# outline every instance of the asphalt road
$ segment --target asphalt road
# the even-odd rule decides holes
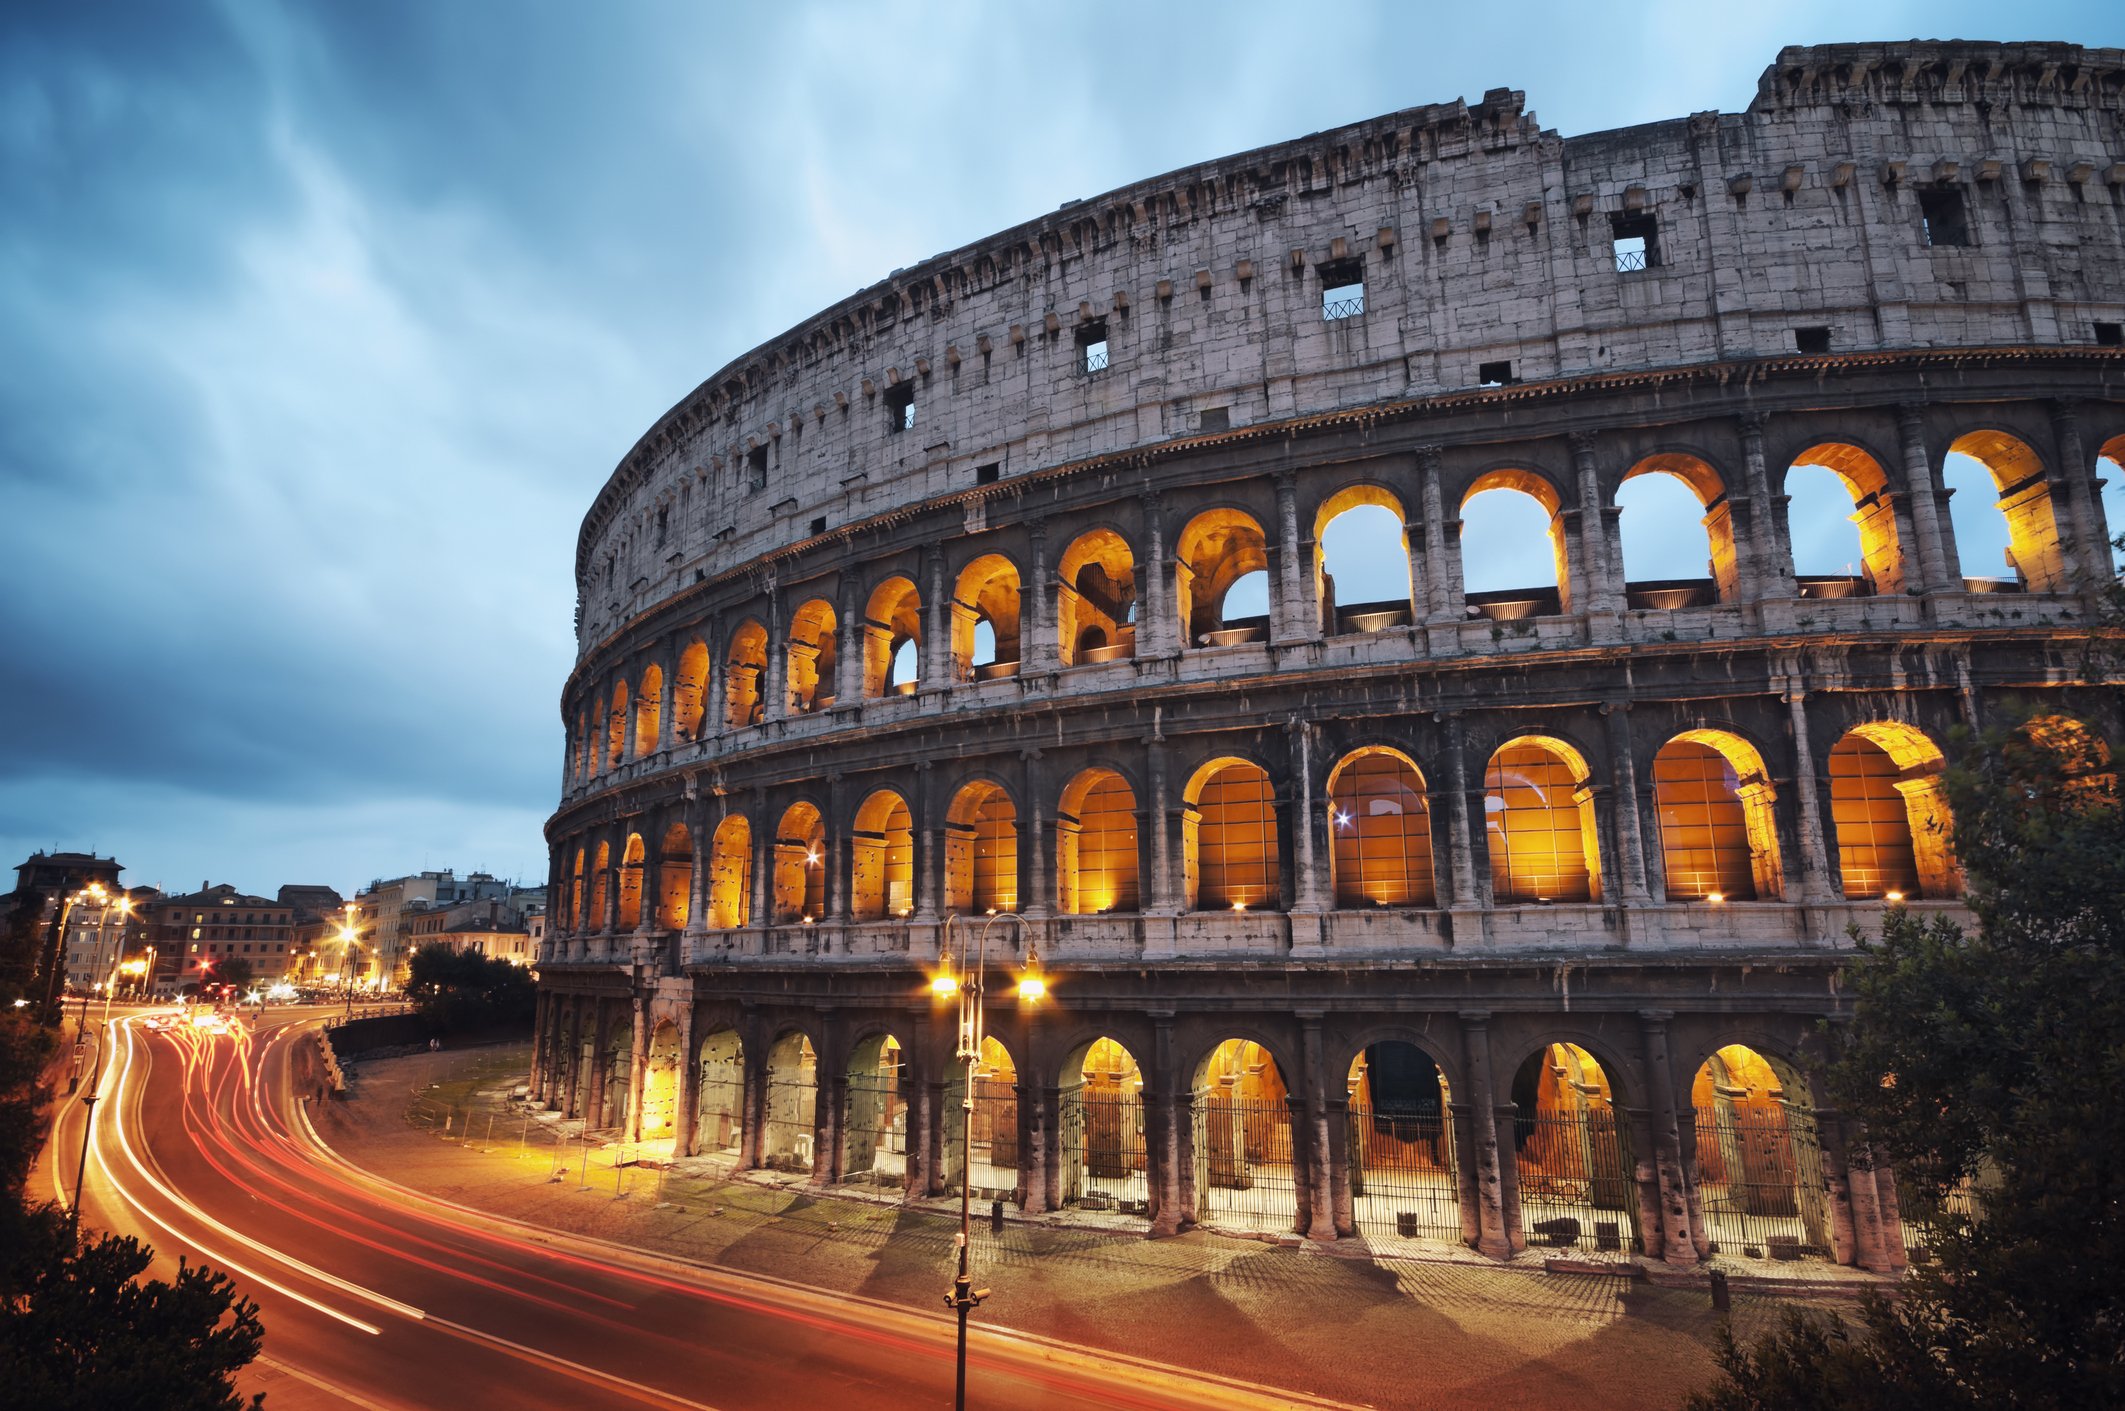
[[[510,1225],[378,1180],[337,1159],[317,1138],[287,1082],[292,1039],[322,1012],[270,1011],[259,1028],[149,1030],[144,1013],[114,1020],[90,1133],[84,1217],[87,1224],[143,1237],[169,1262],[178,1254],[226,1270],[263,1312],[266,1360],[303,1405],[464,1410],[638,1406],[739,1411],[952,1405],[955,1330],[942,1307],[931,1313],[714,1271]],[[969,1406],[1018,1408],[1323,1406],[1327,1404],[978,1326],[970,1339]],[[70,1099],[57,1117],[43,1177],[62,1198],[71,1196],[87,1111]]]

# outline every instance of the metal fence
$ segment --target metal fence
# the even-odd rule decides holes
[[[1020,1163],[1018,1113],[1018,1097],[1014,1079],[987,1075],[976,1078],[974,1091],[972,1185],[979,1190],[1009,1192],[1018,1188]],[[964,1099],[965,1085],[963,1075],[949,1086],[943,1121],[945,1182],[955,1189],[961,1180],[966,1156]]]
[[[1721,1104],[1695,1109],[1697,1182],[1707,1233],[1721,1252],[1755,1258],[1831,1257],[1832,1251],[1829,1210],[1813,1113],[1791,1106],[1747,1108]]]
[[[1292,1161],[1292,1129],[1288,1104],[1249,1101],[1216,1092],[1198,1095],[1192,1109],[1198,1218],[1207,1222],[1266,1230],[1289,1230],[1296,1216],[1296,1192]]]
[[[1140,1205],[1148,1199],[1143,1107],[1140,1093],[1088,1092],[1080,1086],[1063,1090],[1060,1117],[1066,1188],[1065,1198],[1088,1208],[1114,1208]]]
[[[696,1128],[696,1149],[700,1155],[739,1155],[742,1149],[744,1114],[743,1066],[734,1059],[704,1059],[701,1065]]]
[[[1457,1156],[1451,1126],[1436,1107],[1411,1113],[1376,1112],[1365,1098],[1357,1098],[1348,1107],[1348,1164],[1354,1224],[1365,1235],[1458,1241],[1462,1236]]]
[[[1361,294],[1356,296],[1325,300],[1323,304],[1323,321],[1337,321],[1362,315],[1365,310],[1364,296]]]
[[[817,1088],[815,1082],[794,1072],[785,1074],[771,1068],[765,1085],[766,1115],[763,1123],[760,1163],[772,1169],[800,1172],[813,1170]]]
[[[872,1179],[881,1184],[898,1184],[905,1181],[909,1143],[910,1108],[901,1091],[897,1073],[867,1073],[850,1077],[844,1126],[844,1177],[851,1180]]]
[[[1518,1115],[1514,1122],[1515,1159],[1522,1228],[1531,1246],[1619,1252],[1637,1248],[1637,1195],[1627,1137],[1611,1106],[1591,1101],[1581,1113]]]

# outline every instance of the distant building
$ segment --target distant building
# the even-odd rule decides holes
[[[150,935],[157,952],[156,970],[158,986],[167,989],[212,982],[215,970],[230,958],[246,961],[254,978],[271,981],[281,978],[289,968],[295,908],[278,900],[242,893],[229,884],[204,884],[197,893],[165,898],[151,906]]]
[[[290,934],[289,961],[284,973],[290,983],[313,984],[322,982],[327,974],[337,975],[346,950],[340,933],[349,920],[348,904],[335,888],[316,884],[288,884],[278,889],[277,900],[293,909]]]
[[[448,869],[373,881],[355,898],[358,909],[357,924],[364,947],[360,976],[380,975],[388,986],[402,983],[413,946],[412,915],[474,901],[507,900],[513,888],[512,884],[480,871],[461,879]]]
[[[65,896],[97,882],[112,892],[120,890],[121,863],[92,853],[38,851],[16,867],[17,884],[13,892],[0,899],[0,974],[41,993],[44,980],[61,960],[63,949],[54,929]]]
[[[115,978],[117,965],[128,955],[140,952],[146,945],[149,925],[145,915],[163,895],[153,887],[140,887],[110,892],[108,903],[80,902],[72,909],[62,944],[67,988],[76,992],[98,992]],[[121,898],[130,904],[120,907]]]

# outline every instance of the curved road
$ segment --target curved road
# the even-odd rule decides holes
[[[291,1039],[323,1017],[283,1011],[258,1031],[149,1030],[138,1013],[114,1021],[90,1131],[84,1219],[92,1226],[142,1236],[166,1261],[179,1254],[226,1270],[263,1311],[266,1364],[314,1390],[295,1399],[320,1406],[447,1407],[449,1411],[626,1406],[732,1411],[952,1405],[954,1328],[948,1316],[704,1269],[482,1216],[389,1183],[343,1162],[318,1139],[287,1083]],[[970,1342],[969,1406],[1022,1408],[1324,1406],[1329,1404],[977,1326]],[[86,1109],[70,1098],[56,1117],[44,1177],[62,1200],[71,1198]]]

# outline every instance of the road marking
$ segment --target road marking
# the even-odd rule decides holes
[[[293,1364],[261,1354],[256,1357],[257,1362],[293,1377],[337,1397],[365,1411],[402,1411],[402,1408],[371,1400],[345,1387],[305,1371]]]
[[[581,1380],[614,1387],[645,1401],[697,1411],[718,1411],[715,1407],[542,1350],[438,1316],[432,1316],[425,1320],[428,1325],[453,1333],[467,1340],[490,1345],[513,1354],[521,1359],[551,1366]]]

